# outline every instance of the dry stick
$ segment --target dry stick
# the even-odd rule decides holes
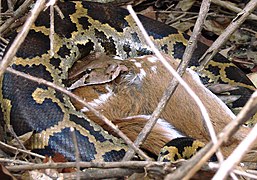
[[[7,158],[9,159],[5,158],[0,158],[0,164],[6,163],[19,164],[23,165],[27,165],[32,166],[30,165],[34,165],[36,164],[25,161],[18,160],[14,160]]]
[[[231,172],[230,175],[231,179],[234,180],[239,180],[235,174]]]
[[[234,169],[233,172],[234,174],[247,177],[254,179],[257,179],[257,176],[254,174],[248,173],[250,172],[245,172],[244,170]],[[211,163],[211,167],[209,167],[213,170],[216,169],[217,171],[220,167],[220,165],[216,163]],[[240,166],[239,168],[241,168]]]
[[[12,135],[18,144],[19,144],[20,148],[23,148],[21,149],[28,150],[26,148],[22,143],[16,134],[12,126],[10,125],[8,125],[8,129],[9,131]],[[29,155],[27,156],[30,158],[28,159],[32,161],[32,157]]]
[[[79,152],[78,144],[75,131],[73,127],[71,127],[70,130],[72,135],[72,139],[74,144],[75,151],[75,155],[76,163],[75,161],[76,165],[77,173],[79,173],[80,169],[79,162],[81,161],[80,157]],[[77,180],[81,179],[79,178],[81,177],[77,176]]]
[[[12,60],[18,50],[18,49],[26,37],[28,33],[30,28],[43,8],[44,8],[45,0],[38,0],[35,4],[32,10],[30,15],[20,31],[14,40],[12,45],[11,46],[8,50],[0,64],[0,77],[2,76],[5,70],[8,66],[9,64]]]
[[[4,38],[0,36],[0,40],[6,45],[10,42]]]
[[[0,36],[11,24],[23,14],[26,12],[29,6],[34,1],[32,0],[27,0],[12,14],[14,15],[7,20],[6,21],[0,28]]]
[[[10,150],[20,152],[34,156],[39,158],[44,159],[45,157],[41,155],[31,152],[30,151],[17,148],[4,143],[0,141],[0,147],[10,149]]]
[[[251,0],[241,12],[234,18],[230,24],[225,30],[216,40],[200,59],[200,62],[201,66],[197,69],[201,72],[208,63],[215,55],[219,50],[222,45],[229,39],[230,35],[232,35],[235,31],[247,18],[251,13],[257,6],[257,1],[255,0]]]
[[[194,51],[197,45],[197,41],[200,34],[205,20],[210,6],[211,0],[206,0],[202,1],[199,13],[199,15],[196,22],[194,26],[193,32],[188,42],[187,48],[186,49],[183,55],[181,63],[178,69],[178,73],[181,74],[180,70],[181,71],[185,71],[190,61]],[[208,121],[206,122],[208,130],[210,134],[211,139],[215,145],[216,142],[217,144],[217,137],[214,129],[211,122],[209,124]],[[223,160],[223,156],[220,150],[216,153],[217,155],[218,159],[221,163]],[[180,68],[181,66],[181,70]]]
[[[220,6],[224,8],[226,8],[234,12],[238,13],[242,11],[242,9],[237,7],[230,2],[218,0],[212,0],[212,4],[213,3]],[[257,20],[257,15],[253,14],[250,14],[248,18],[249,19],[253,20]]]
[[[246,172],[248,174],[257,176],[257,171],[252,169],[247,169]],[[257,179],[257,178],[253,178],[253,179]],[[253,167],[256,168],[256,166]],[[235,170],[234,169],[234,171],[235,171]]]
[[[223,142],[227,142],[228,140],[240,127],[243,124],[254,115],[257,111],[257,91],[255,91],[252,95],[251,97],[243,108],[237,116],[235,120],[232,121],[219,133],[218,138],[218,142],[214,146],[212,142],[210,142],[195,155],[184,164],[180,167],[172,174],[172,178],[175,180],[179,180],[183,178],[188,179],[194,175],[201,167],[205,162],[209,160],[212,155],[219,147]]]
[[[95,109],[81,98],[78,96],[77,96],[71,92],[62,87],[58,86],[55,84],[51,82],[44,80],[45,79],[35,77],[30,75],[13,69],[9,67],[5,70],[8,72],[19,76],[30,80],[40,84],[43,84],[56,90],[65,94],[71,98],[82,104],[92,112],[107,125],[113,130],[115,134],[116,134],[124,140],[126,144],[131,147],[143,158],[149,161],[151,161],[151,157],[150,159],[143,151],[136,147],[132,141],[122,132],[109,120],[101,113]]]
[[[14,2],[11,0],[7,0],[8,10],[12,12],[14,7]]]
[[[88,179],[86,180],[93,179],[103,179],[118,178],[122,178],[122,179],[127,176],[129,176],[134,173],[143,173],[144,171],[144,169],[129,169],[121,168],[123,169],[118,168],[114,168],[112,169],[88,169],[84,171],[86,172],[81,172],[79,173],[79,177],[82,179]],[[77,175],[76,173],[64,173],[60,175],[60,178],[72,180],[72,179],[76,179]]]
[[[2,10],[1,12],[2,8],[2,1],[0,0],[0,24],[2,24]],[[1,34],[0,32],[0,36],[1,38]]]
[[[126,7],[129,11],[131,15],[137,24],[147,43],[151,48],[154,53],[168,70],[178,81],[185,89],[188,93],[195,101],[197,105],[199,108],[204,120],[208,127],[208,128],[213,129],[211,122],[208,115],[207,111],[199,98],[185,82],[180,76],[170,65],[165,59],[155,46],[153,42],[151,40],[144,28],[131,6]],[[144,127],[138,136],[134,143],[138,147],[142,141],[146,138],[155,124],[160,114],[162,109],[164,108],[166,103],[170,97],[176,86],[176,81],[170,83],[162,98],[157,107]],[[131,159],[131,158],[134,154],[134,153],[130,148],[123,159],[123,161]],[[183,72],[183,68],[187,68],[185,67],[184,67],[179,71]],[[215,131],[213,130],[214,131],[209,133],[211,134]]]
[[[46,7],[50,7],[50,32],[49,36],[50,42],[50,57],[53,57],[54,55],[54,33],[55,35],[54,26],[54,8],[55,10],[54,6],[56,2],[56,0],[49,0],[47,4],[46,3]]]
[[[101,169],[108,168],[129,168],[133,169],[149,167],[163,167],[163,168],[172,166],[171,165],[171,163],[167,162],[156,162],[138,161],[128,161],[124,162],[78,162],[79,166],[82,168],[103,168]],[[7,169],[11,171],[22,171],[38,169],[57,169],[70,168],[74,168],[77,166],[77,162],[73,162],[57,163],[50,162],[48,163],[35,164],[29,163],[31,164],[16,165],[6,166]]]
[[[241,161],[243,157],[250,149],[253,145],[254,143],[257,139],[257,123],[247,136],[237,147],[232,153],[221,165],[219,169],[213,178],[213,180],[225,179],[228,175],[229,172]]]
[[[250,178],[255,179],[257,179],[257,176],[253,174],[252,174],[242,171],[235,169],[232,171],[236,174]]]
[[[50,42],[50,57],[53,57],[54,55],[54,32],[55,34],[54,27],[54,5],[50,5],[50,32],[49,36]]]
[[[12,126],[10,125],[8,125],[8,130],[14,138],[19,145],[20,147],[21,148],[25,150],[27,150],[25,146],[24,147],[24,143],[23,145],[22,143],[15,132]]]

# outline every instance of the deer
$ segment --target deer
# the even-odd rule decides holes
[[[80,79],[73,83],[74,87],[71,86],[72,91],[77,95],[81,97],[110,120],[124,133],[133,141],[134,141],[152,114],[173,76],[169,73],[156,56],[150,55],[124,60],[116,59],[106,55],[101,54],[93,57],[80,60],[78,64],[73,67],[70,72],[70,79]],[[192,98],[180,84],[167,104],[153,129],[141,147],[150,152],[157,155],[165,144],[175,138],[187,136],[192,137],[204,143],[210,141],[209,132],[202,118],[201,112]],[[196,72],[188,68],[183,76],[184,81],[188,84],[200,99],[207,110],[216,133],[218,133],[230,122],[236,117],[232,111],[215,95],[201,83],[200,79]],[[227,157],[239,143],[244,139],[251,129],[247,127],[241,127],[237,133],[227,142],[222,146],[222,152]],[[95,122],[101,126],[107,131],[113,134],[112,130],[86,108],[79,103],[73,100],[74,106],[78,109],[82,109],[89,119]],[[164,55],[167,60],[173,68],[177,69],[179,62],[169,56]],[[256,160],[256,156],[246,155],[244,160],[249,161]],[[84,72],[85,76],[80,76],[81,72]]]

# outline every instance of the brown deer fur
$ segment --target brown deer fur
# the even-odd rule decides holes
[[[149,115],[153,112],[172,77],[169,73],[155,56],[144,56],[146,57],[137,58],[123,61],[122,63],[128,67],[128,71],[123,73],[117,78],[114,81],[97,85],[92,85],[78,88],[73,92],[82,97],[97,109],[101,111],[104,115],[120,128],[133,142],[148,119],[149,116],[138,116],[141,115]],[[194,101],[183,88],[179,86],[162,113],[161,118],[164,119],[181,132],[191,137],[195,138],[204,142],[208,142],[210,138],[201,116],[199,109]],[[202,85],[197,75],[191,70],[187,70],[183,78],[200,98],[207,110],[216,132],[219,132],[235,117],[232,112],[228,109],[226,105]],[[173,134],[174,130],[171,126],[166,126],[165,123],[160,123],[161,119],[155,126],[150,135],[142,147],[157,154],[163,145],[175,137]],[[222,152],[227,156],[246,135],[249,131],[249,128],[242,127],[224,147]],[[110,130],[102,121],[98,119],[90,112],[85,109],[85,114],[91,119],[109,131]],[[178,62],[168,57],[166,58],[173,67],[177,67]],[[107,57],[105,56],[95,61],[104,61]],[[80,105],[76,104],[77,108],[82,108]]]

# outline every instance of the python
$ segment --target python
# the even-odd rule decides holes
[[[65,18],[61,19],[56,13],[55,17],[54,56],[50,56],[50,43],[49,36],[50,32],[49,11],[42,12],[30,30],[28,35],[18,51],[11,65],[14,69],[45,79],[65,88],[68,77],[68,70],[72,68],[74,63],[95,52],[104,53],[108,56],[117,56],[124,59],[152,54],[151,50],[146,44],[139,30],[126,10],[112,6],[80,1],[70,1],[68,2],[59,2],[58,5]],[[1,105],[1,124],[12,125],[17,135],[21,136],[29,132],[33,132],[32,136],[25,144],[29,149],[42,154],[52,155],[56,153],[62,154],[69,160],[75,161],[74,148],[69,129],[73,127],[78,140],[78,146],[81,159],[85,161],[116,161],[121,160],[127,149],[127,145],[89,112],[85,110],[85,114],[75,108],[69,97],[44,85],[41,85],[6,72],[1,79],[0,101]],[[83,96],[105,115],[119,126],[132,139],[136,137],[132,133],[138,133],[160,99],[160,93],[164,90],[165,84],[170,78],[157,61],[153,62],[145,57],[140,59],[131,59],[123,61],[125,73],[113,81],[106,84],[85,86]],[[198,111],[194,111],[195,104],[185,93],[183,89],[178,88],[177,93],[170,101],[156,127],[159,131],[153,131],[148,139],[144,144],[145,148],[149,147],[149,151],[158,154],[156,149],[159,149],[172,138],[168,131],[176,128],[175,132],[181,136],[189,136],[204,142],[208,141],[209,137]],[[203,83],[213,83],[230,84],[237,87],[232,93],[239,94],[239,98],[232,104],[233,108],[245,103],[255,88],[245,75],[225,58],[218,54],[200,74]],[[171,56],[171,64],[182,58],[182,56],[189,37],[173,28],[156,21],[140,16],[142,22],[159,49]],[[205,97],[204,101],[214,125],[216,131],[218,132],[234,117],[228,108],[220,104],[219,100]],[[224,146],[224,151],[227,155],[241,140],[250,129],[243,126],[240,131]],[[198,60],[207,48],[204,44],[198,43],[198,48],[193,55],[190,66],[198,66]],[[19,29],[10,36],[11,41],[4,51],[4,55],[12,43],[13,39],[20,30]],[[194,78],[193,74],[188,82],[198,82]],[[130,123],[136,131],[130,131]],[[195,91],[202,92],[196,87]],[[111,60],[112,64],[118,61]],[[158,145],[153,146],[151,141]],[[238,76],[233,76],[236,71]],[[89,68],[90,73],[93,68]]]

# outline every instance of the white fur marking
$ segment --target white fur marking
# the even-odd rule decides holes
[[[157,73],[157,66],[151,66],[150,70],[151,68],[151,72],[152,71],[155,73]]]
[[[140,73],[138,75],[141,81],[146,75],[146,74],[145,70],[141,68],[140,71]]]
[[[156,63],[158,59],[157,57],[153,56],[149,56],[147,59],[148,61],[152,63]]]
[[[131,62],[136,62],[136,60],[134,59],[130,59]]]
[[[120,60],[125,60],[123,59],[119,56],[114,56],[113,59]]]
[[[141,68],[142,66],[142,64],[138,62],[136,62],[134,63],[136,67]]]
[[[164,131],[163,132],[165,136],[171,139],[174,139],[180,137],[185,137],[185,135],[181,132],[176,129],[173,125],[169,123],[165,120],[161,118],[159,118],[157,122],[157,124],[161,126],[161,127],[166,130]],[[152,115],[137,115],[133,116],[130,116],[123,119],[139,118],[147,119],[149,120],[151,116]]]
[[[105,103],[114,93],[113,92],[110,88],[109,85],[105,85],[107,86],[105,87],[108,92],[104,94],[101,94],[98,99],[94,99],[93,101],[87,103],[90,105],[94,107],[96,107],[100,105]],[[89,108],[84,107],[84,108],[80,110],[83,112],[90,111],[87,109]]]

